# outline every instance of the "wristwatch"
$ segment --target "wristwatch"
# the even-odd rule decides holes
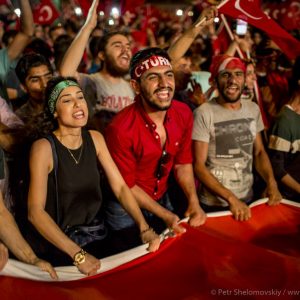
[[[76,266],[77,266],[85,262],[85,256],[87,252],[82,249],[74,255],[74,260],[73,264]]]

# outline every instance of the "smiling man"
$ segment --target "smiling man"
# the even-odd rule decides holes
[[[199,196],[205,210],[210,211],[225,209],[230,209],[236,219],[241,221],[248,220],[252,214],[247,204],[257,195],[253,195],[253,174],[252,170],[253,158],[256,169],[266,183],[266,194],[269,198],[269,204],[273,205],[281,202],[281,196],[278,190],[269,159],[264,149],[260,132],[264,129],[258,106],[253,102],[240,99],[244,88],[246,67],[240,59],[226,55],[215,56],[211,66],[211,75],[210,82],[216,86],[219,96],[204,104],[195,110],[194,119],[194,125],[192,139],[194,140],[195,172],[202,184],[199,190]]]
[[[205,214],[199,205],[199,201],[196,193],[192,168],[191,135],[193,118],[190,109],[184,104],[173,99],[175,84],[174,75],[168,55],[165,51],[159,48],[148,48],[138,52],[133,56],[130,68],[131,84],[137,96],[134,103],[118,113],[106,130],[106,139],[109,150],[127,184],[131,189],[140,206],[144,211],[146,219],[156,230],[160,221],[176,232],[184,232],[183,228],[178,225],[179,218],[173,210],[169,195],[169,176],[173,172],[178,183],[186,196],[188,205],[185,215],[190,217],[190,224],[197,227],[205,222]],[[111,200],[107,206],[108,223],[114,231],[134,226],[133,220],[125,212],[118,202]],[[175,201],[184,201],[183,197],[178,199],[171,199]]]

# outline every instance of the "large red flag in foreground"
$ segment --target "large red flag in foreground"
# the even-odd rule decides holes
[[[187,227],[187,232],[179,237],[166,239],[157,253],[146,255],[116,268],[86,279],[66,282],[43,282],[26,280],[7,276],[30,277],[34,272],[38,272],[37,268],[20,263],[23,268],[17,266],[13,268],[12,260],[4,270],[5,276],[0,276],[0,290],[1,300],[15,299],[30,300],[40,299],[47,300],[61,300],[78,299],[98,300],[107,299],[124,300],[147,299],[182,300],[215,299],[221,296],[230,296],[226,299],[300,299],[300,205],[287,202],[271,208],[263,203],[252,208],[252,218],[246,222],[236,222],[229,213],[210,214],[206,224],[197,228]],[[67,267],[64,273],[59,273],[61,280],[68,280],[82,277],[75,267]],[[110,260],[114,264],[116,259],[108,258],[101,261],[104,269],[106,260]],[[119,255],[122,259],[136,248]],[[34,280],[43,280],[41,275]]]
[[[273,20],[263,12],[260,8],[260,0],[226,0],[218,5],[219,12],[229,16],[236,19],[241,19],[258,28],[259,28],[268,34],[272,39],[291,60],[299,55],[300,55],[300,42],[292,36],[282,28]]]

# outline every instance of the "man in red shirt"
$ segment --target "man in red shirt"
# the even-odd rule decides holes
[[[168,180],[172,171],[177,182],[182,189],[187,199],[187,209],[184,215],[190,217],[189,223],[193,226],[198,226],[204,223],[206,216],[200,207],[195,187],[192,165],[191,136],[193,117],[189,108],[184,104],[173,99],[175,87],[174,75],[168,54],[164,50],[157,48],[148,48],[138,52],[133,56],[130,67],[131,84],[136,94],[135,102],[118,113],[106,131],[106,139],[108,147],[121,173],[137,200],[150,224],[157,217],[176,233],[184,233],[184,228],[178,225],[179,218],[174,212],[168,193],[169,187]],[[115,231],[135,225],[133,221],[116,201],[110,201],[107,206],[108,222]],[[175,201],[185,201],[181,198]],[[155,222],[151,224],[155,227]]]

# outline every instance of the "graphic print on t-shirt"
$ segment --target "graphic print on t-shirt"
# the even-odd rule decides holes
[[[230,158],[230,159],[243,157],[246,155],[252,155],[253,137],[254,128],[250,128],[256,125],[255,124],[254,120],[249,118],[250,119],[242,119],[226,121],[215,123],[216,153],[216,158]]]
[[[255,120],[251,118],[240,119],[220,122],[214,124],[215,130],[215,162],[210,170],[217,179],[226,187],[232,191],[237,195],[241,197],[247,194],[252,185],[252,152],[254,140],[256,132],[255,124]]]

